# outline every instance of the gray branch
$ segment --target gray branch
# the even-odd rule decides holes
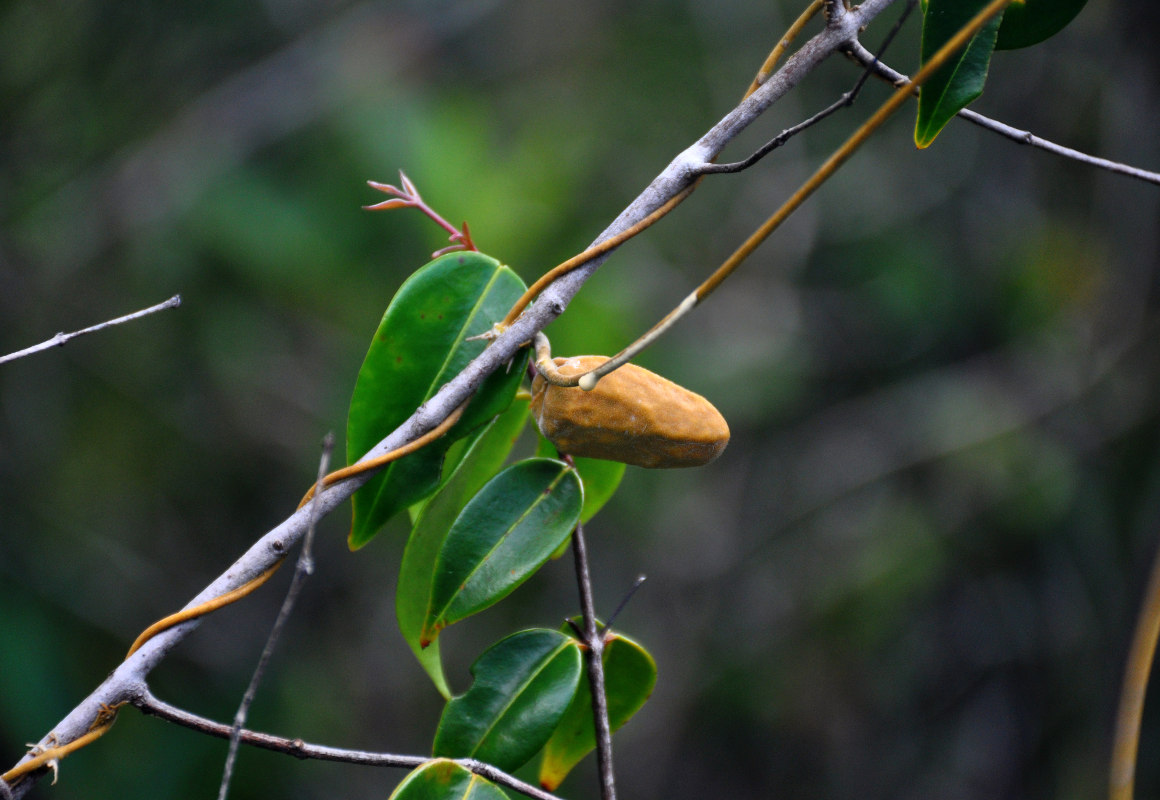
[[[59,347],[80,336],[99,331],[144,317],[163,310],[179,307],[182,301],[180,295],[176,295],[165,301],[141,310],[69,333],[59,332],[48,340],[24,349],[0,356],[0,364],[35,354],[54,347]]]
[[[959,111],[957,116],[1020,144],[1028,145],[1090,166],[1150,183],[1160,186],[1160,173],[1154,172],[1095,156],[1064,146],[993,119],[965,107]],[[900,87],[910,82],[907,76],[876,60],[873,54],[858,42],[853,41],[847,52],[853,59],[872,69],[880,76]]]
[[[249,745],[290,755],[302,759],[312,759],[373,766],[413,769],[433,760],[430,756],[401,755],[348,749],[308,743],[299,738],[292,739],[234,727],[201,717],[167,703],[147,691],[131,702],[144,713],[156,716],[207,735],[228,739],[234,736]],[[474,759],[452,759],[462,767],[491,781],[511,788],[537,800],[560,800],[557,796],[529,784],[493,766]]]
[[[894,1],[890,0],[866,0],[859,6],[831,17],[825,29],[802,45],[761,87],[731,111],[696,142],[677,156],[595,241],[600,242],[630,227],[684,189],[734,138],[829,56],[856,43],[858,32]],[[402,425],[371,449],[361,461],[376,457],[417,438],[443,421],[478,388],[487,376],[510,361],[523,346],[564,311],[585,282],[606,258],[607,254],[563,276],[550,285],[516,322],[496,337],[489,347],[423,405]],[[123,662],[39,742],[46,747],[68,744],[86,733],[102,709],[147,695],[146,676],[202,621],[196,618],[158,633]],[[235,563],[188,602],[185,608],[192,608],[243,585],[270,569],[306,534],[314,505],[319,515],[326,515],[345,501],[371,477],[367,473],[332,486],[259,539]],[[13,798],[23,797],[36,781],[29,775],[10,788]]]

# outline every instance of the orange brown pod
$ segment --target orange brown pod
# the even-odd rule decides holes
[[[730,434],[726,420],[708,400],[646,369],[629,363],[604,376],[591,391],[553,385],[537,374],[532,383],[531,412],[542,434],[562,452],[570,455],[612,460],[649,468],[693,467],[707,464],[719,456],[729,441]],[[578,356],[553,359],[562,377],[573,377],[589,371],[608,360],[606,356]]]

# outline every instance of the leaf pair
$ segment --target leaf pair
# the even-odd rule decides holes
[[[433,750],[434,757],[479,759],[510,773],[523,765],[542,748],[540,784],[550,791],[558,787],[574,765],[595,748],[591,690],[583,667],[580,641],[563,633],[540,628],[514,633],[487,650],[470,668],[475,681],[467,692],[447,702],[436,735]],[[618,730],[645,703],[656,682],[656,666],[651,656],[636,642],[615,633],[606,644],[603,659],[610,728]]]
[[[639,643],[615,632],[605,643],[602,661],[605,681],[605,691],[610,729],[614,732],[626,723],[647,701],[656,683],[657,669],[654,659]],[[543,751],[539,776],[541,787],[554,792],[574,766],[596,747],[591,687],[585,671],[570,705],[561,717]]]
[[[1058,32],[1076,16],[1087,0],[1014,0],[1001,15],[993,19],[975,35],[961,52],[932,75],[920,89],[915,141],[921,149],[929,146],[948,121],[982,93],[992,51],[998,49],[1016,49],[1039,43]],[[925,63],[971,19],[987,5],[988,0],[923,0],[924,17],[921,48],[921,63]]]
[[[549,456],[556,452],[542,440],[535,459],[524,460],[497,475],[528,420],[527,398],[520,398],[468,442],[464,452],[438,492],[426,503],[417,518],[405,550],[397,588],[396,611],[402,634],[444,698],[452,696],[442,669],[438,635],[441,629],[500,600],[528,578],[550,557],[562,552],[577,521],[586,522],[611,496],[624,472],[624,465],[578,458],[575,471]]]

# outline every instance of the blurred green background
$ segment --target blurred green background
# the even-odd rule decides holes
[[[913,109],[897,117],[707,303],[639,361],[711,398],[730,421],[734,439],[719,462],[692,472],[629,471],[618,497],[590,526],[599,609],[608,614],[639,572],[650,578],[618,622],[659,660],[655,697],[615,741],[624,798],[1084,798],[1101,795],[1125,648],[1160,532],[1160,190],[1009,143],[958,120],[925,152],[912,146]],[[142,627],[180,606],[294,507],[314,475],[321,436],[344,429],[347,402],[369,337],[397,285],[446,241],[415,211],[368,214],[366,178],[394,182],[402,167],[435,206],[528,280],[585,246],[667,162],[732,107],[799,4],[777,2],[468,2],[8,0],[0,5],[0,354],[182,294],[183,307],[0,368],[0,762],[10,764],[104,678]],[[394,627],[392,599],[404,529],[395,527],[356,555],[345,549],[345,510],[322,526],[316,570],[251,714],[254,727],[331,745],[421,754],[427,750],[442,706]],[[997,54],[978,110],[1073,147],[1160,170],[1160,14],[1152,2],[1093,0],[1070,28],[1040,48]],[[557,354],[613,352],[688,294],[886,94],[871,84],[860,101],[743,174],[711,178],[679,211],[608,261],[550,332]],[[109,737],[64,761],[60,785],[34,790],[42,798],[205,798],[217,789],[225,745],[127,710]],[[162,698],[224,721],[232,716],[290,575],[213,617],[151,676]],[[495,609],[447,631],[444,646],[454,689],[468,686],[467,666],[485,647],[519,626],[554,626],[577,609],[570,564],[560,560]],[[243,749],[232,797],[386,798],[403,772],[307,762]],[[834,58],[763,118],[725,155],[732,158],[832,101],[857,77],[852,64]],[[1141,751],[1140,796],[1160,792],[1160,699],[1149,710]],[[899,70],[915,70],[918,20],[912,19],[886,59]],[[565,797],[597,797],[590,763],[561,788]],[[873,49],[901,9],[898,3],[864,35]]]

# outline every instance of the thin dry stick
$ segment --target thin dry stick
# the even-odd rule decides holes
[[[584,627],[585,655],[592,698],[594,723],[597,745],[597,757],[601,783],[601,800],[616,800],[615,780],[612,757],[612,747],[603,668],[604,639],[597,625],[586,546],[582,525],[578,524],[573,534],[573,552]]]
[[[1028,145],[1078,162],[1096,168],[1144,181],[1156,185],[1160,185],[1160,173],[1094,156],[1050,141],[1026,131],[1005,124],[965,107],[958,112],[959,117],[1020,144]],[[853,59],[870,68],[878,75],[897,86],[905,86],[910,80],[903,74],[876,60],[874,55],[856,40],[849,47],[847,52]]]
[[[306,579],[314,572],[312,549],[314,537],[319,516],[317,498],[320,492],[316,491],[311,507],[310,519],[292,580],[248,686],[234,718],[218,796],[219,800],[226,800],[240,742],[240,735],[275,646],[288,620]],[[334,434],[329,432],[324,439],[319,465],[316,487],[321,487],[327,473],[334,444]]]
[[[852,106],[873,71],[873,67],[900,31],[904,23],[918,0],[908,0],[905,10],[883,40],[876,54],[851,89],[830,105],[803,121],[783,131],[742,161],[722,164],[708,164],[700,169],[701,175],[739,172],[751,167],[775,149],[784,145],[788,140],[818,123],[842,109]]]
[[[348,749],[308,743],[299,738],[292,739],[244,729],[239,734],[240,741],[245,744],[301,758],[373,766],[413,769],[433,760],[430,756],[403,755]],[[151,693],[148,688],[142,688],[131,702],[143,713],[158,717],[206,735],[229,739],[232,734],[232,727],[194,714],[162,701]],[[474,773],[538,800],[560,800],[557,796],[522,781],[488,764],[472,759],[453,759],[456,763]]]
[[[1140,731],[1147,686],[1160,632],[1160,549],[1155,556],[1143,604],[1139,614],[1127,661],[1115,728],[1109,780],[1109,800],[1132,800]]]
[[[940,48],[917,73],[911,83],[898,89],[847,141],[824,162],[806,182],[703,283],[674,309],[635,342],[593,370],[574,376],[572,384],[586,390],[594,388],[600,378],[623,365],[662,335],[678,320],[703,301],[775,230],[795,211],[891,116],[911,97],[914,87],[919,86],[954,55],[993,17],[1002,11],[1011,0],[993,0]]]
[[[179,294],[163,302],[148,308],[69,333],[60,332],[45,342],[0,357],[0,364],[28,356],[55,347],[62,346],[73,339],[83,335],[103,330],[110,327],[132,321],[166,309],[180,307],[182,300]]]

